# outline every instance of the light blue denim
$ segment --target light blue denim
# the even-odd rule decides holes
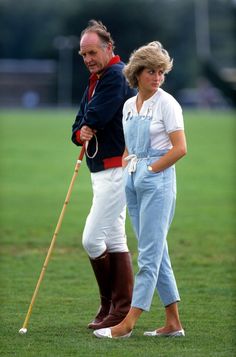
[[[131,220],[138,242],[138,264],[139,270],[135,277],[135,281],[131,306],[147,311],[151,310],[150,309],[154,293],[156,288],[164,307],[180,300],[179,294],[171,264],[168,252],[167,237],[168,231],[174,215],[176,195],[176,184],[175,167],[172,166],[167,169],[157,173],[148,171],[147,166],[158,159],[168,151],[164,150],[155,150],[150,147],[150,136],[149,132],[152,115],[147,115],[153,111],[150,108],[146,116],[133,116],[131,112],[123,122],[126,146],[129,153],[137,155],[137,162],[136,171],[129,174],[128,171],[129,163],[124,172],[125,187],[128,210]]]

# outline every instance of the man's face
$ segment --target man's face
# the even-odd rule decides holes
[[[85,33],[82,37],[80,43],[80,54],[83,58],[84,62],[90,73],[97,73],[103,70],[106,65],[107,67],[107,65],[112,57],[112,45],[110,44],[104,45],[101,41],[97,34],[92,32],[90,33]]]

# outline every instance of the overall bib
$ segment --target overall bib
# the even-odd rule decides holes
[[[131,306],[147,311],[149,311],[154,293],[156,287],[162,303],[166,306],[180,300],[178,291],[168,252],[167,235],[174,214],[176,194],[176,186],[175,167],[172,166],[167,169],[157,173],[148,171],[147,166],[165,154],[169,150],[156,150],[151,148],[150,143],[150,125],[152,118],[152,104],[147,111],[146,115],[133,115],[131,110],[123,121],[125,140],[129,155],[127,158],[128,164],[124,172],[125,189],[128,209],[131,220],[138,242],[138,264],[139,270],[136,275]]]

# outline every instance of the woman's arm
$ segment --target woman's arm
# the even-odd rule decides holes
[[[122,157],[122,167],[125,168],[127,166],[128,162],[124,160],[129,154],[127,148],[126,146]]]
[[[169,134],[169,137],[173,147],[163,156],[159,159],[157,161],[153,162],[150,168],[152,168],[152,171],[155,172],[161,171],[173,165],[174,164],[182,157],[187,154],[187,148],[185,134],[183,130],[179,130]]]

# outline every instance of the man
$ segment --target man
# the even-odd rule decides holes
[[[91,174],[93,197],[92,207],[86,221],[82,239],[83,245],[88,254],[99,288],[101,305],[94,320],[87,327],[97,329],[115,325],[121,321],[129,311],[133,285],[133,276],[130,255],[128,250],[125,232],[125,218],[126,214],[125,195],[122,180],[122,156],[125,146],[122,125],[122,110],[124,102],[136,93],[128,85],[122,72],[124,65],[118,56],[114,55],[114,42],[106,28],[101,22],[91,20],[81,34],[80,43],[80,54],[83,58],[84,62],[90,73],[89,84],[84,93],[77,116],[72,128],[72,141],[77,145],[87,144],[86,161]]]

